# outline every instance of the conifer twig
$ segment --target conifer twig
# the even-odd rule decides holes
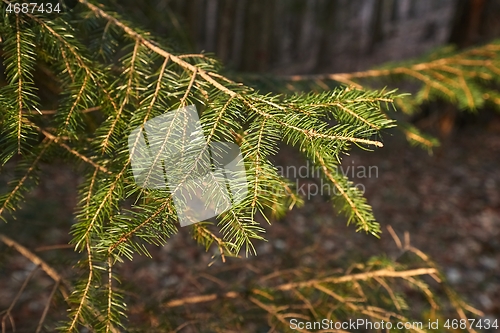
[[[67,290],[65,292],[63,289],[62,292],[64,297],[68,297],[68,290],[71,289],[66,281],[51,267],[44,261],[25,247],[3,234],[0,234],[0,241],[1,241],[8,246],[14,248],[18,252],[37,266],[38,266],[49,276],[56,282],[61,282]]]
[[[416,276],[437,274],[438,270],[434,268],[420,268],[416,269],[403,271],[393,271],[384,269],[376,271],[355,274],[338,277],[330,277],[319,279],[315,279],[299,282],[292,282],[270,287],[271,290],[278,291],[288,291],[308,287],[313,287],[325,283],[334,284],[338,284],[356,281],[365,281],[370,279],[383,278],[400,278],[404,279]],[[237,298],[243,296],[243,293],[237,292],[229,292],[222,294],[211,294],[195,296],[172,300],[165,303],[163,306],[168,307],[177,307],[189,304],[193,304],[209,302],[223,298]],[[249,293],[260,295],[260,289],[251,289]]]
[[[38,267],[39,267],[50,277],[57,283],[58,283],[59,289],[64,298],[68,302],[69,297],[70,293],[73,288],[59,273],[39,257],[22,245],[3,234],[0,234],[0,241],[8,246],[13,248],[22,255],[29,260]],[[102,316],[98,311],[98,310],[89,305],[90,312],[91,311],[101,320],[103,320]],[[114,333],[119,333],[119,330],[111,324],[110,330]],[[91,328],[84,323],[89,329]]]
[[[118,27],[119,27],[128,35],[152,51],[164,57],[170,59],[175,63],[192,73],[197,73],[205,80],[221,91],[233,97],[238,94],[224,86],[211,77],[206,71],[191,64],[165,50],[148,40],[128,26],[114,17],[105,12],[105,11],[85,0],[77,0],[87,7],[98,16],[103,18],[111,22]]]
[[[15,324],[14,320],[11,313],[17,303],[17,302],[27,286],[29,282],[37,271],[39,266],[35,266],[35,268],[31,270],[27,277],[25,279],[21,287],[14,298],[10,305],[7,309],[2,317],[1,324],[2,329],[2,333],[6,333],[6,325],[5,323],[8,318],[10,322],[14,332],[16,331]]]
[[[500,76],[500,69],[494,65],[491,59],[481,60],[470,60],[465,57],[475,55],[483,55],[488,54],[487,51],[493,52],[493,55],[500,51],[500,46],[488,44],[484,46],[468,50],[452,56],[435,60],[428,62],[419,63],[409,66],[410,67],[401,66],[390,69],[370,70],[347,73],[319,74],[305,75],[292,75],[283,77],[284,79],[292,81],[317,80],[331,80],[341,82],[348,80],[378,77],[388,76],[396,74],[408,74],[411,72],[418,72],[445,68],[449,65],[458,65],[472,67],[479,67],[483,66],[498,72]]]
[[[59,288],[60,282],[56,281],[50,295],[49,296],[47,300],[47,302],[41,317],[35,333],[40,333],[41,331],[47,315],[49,311],[51,303],[55,295],[55,294]]]

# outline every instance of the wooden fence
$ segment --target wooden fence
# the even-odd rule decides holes
[[[193,41],[193,50],[213,52],[228,66],[241,71],[255,71],[285,74],[295,74],[321,72],[341,72],[365,69],[388,60],[400,60],[426,53],[449,42],[452,36],[459,42],[472,39],[476,35],[469,33],[473,28],[476,34],[482,29],[500,35],[500,1],[496,0],[150,0],[137,10],[142,11],[143,22],[151,22],[150,27],[164,35],[172,34],[172,27],[185,34],[186,39]]]

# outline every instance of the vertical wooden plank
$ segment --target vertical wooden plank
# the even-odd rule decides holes
[[[216,50],[217,32],[218,7],[218,0],[206,0],[206,7],[205,14],[206,12],[205,23],[205,50],[209,52],[213,52]]]
[[[331,68],[332,56],[336,51],[338,44],[334,42],[336,33],[340,23],[336,16],[337,10],[339,6],[339,0],[327,0],[322,4],[320,13],[321,17],[321,24],[320,26],[323,32],[320,38],[320,47],[318,57],[317,69],[319,70],[327,68],[327,69]]]
[[[273,25],[274,7],[275,2],[267,0],[260,1],[261,21],[261,38],[258,45],[258,50],[257,54],[258,62],[258,71],[262,72],[268,70],[270,67],[270,57],[271,59],[270,50],[270,43],[273,43],[272,39],[273,31],[272,32]]]
[[[383,18],[384,10],[384,0],[375,0],[374,8],[372,13],[371,24],[371,30],[369,39],[370,41],[367,50],[368,53],[373,53],[376,47],[384,38],[384,16]]]
[[[204,11],[204,0],[184,0],[189,3],[188,9],[188,14],[186,20],[190,32],[189,35],[192,36],[195,47],[196,52],[199,52],[205,49],[204,18],[205,18]]]
[[[412,0],[398,0],[399,6],[399,16],[401,19],[405,19],[410,16],[409,15],[411,3]]]
[[[289,51],[290,37],[291,32],[289,28],[290,26],[289,21],[290,19],[289,14],[287,11],[287,0],[276,0],[275,7],[275,13],[276,17],[274,23],[274,35],[273,37],[276,41],[276,45],[274,49],[275,57],[275,63],[277,67],[284,67],[291,63],[292,59],[291,54]]]
[[[400,2],[397,0],[391,0],[391,4],[390,5],[391,9],[390,20],[392,23],[397,22],[399,18],[399,10]]]
[[[299,37],[297,48],[298,54],[297,58],[299,62],[298,65],[301,67],[298,72],[302,73],[311,71],[315,66],[317,59],[317,38],[316,15],[316,10],[318,5],[317,0],[308,0],[301,17]]]
[[[500,19],[499,21],[500,13],[500,1],[490,0],[486,2],[486,3],[483,11],[479,29],[479,34],[480,40],[489,40],[493,38],[500,38]]]
[[[217,31],[217,43],[216,52],[217,56],[221,59],[223,63],[227,64],[229,63],[230,51],[231,44],[233,32],[232,26],[234,26],[234,14],[236,2],[231,0],[220,0],[219,5],[219,23]]]
[[[237,5],[235,10],[234,29],[232,44],[231,59],[230,61],[233,67],[241,69],[242,65],[242,58],[244,41],[245,31],[245,14],[247,6],[247,0],[238,0]]]
[[[257,71],[259,67],[258,47],[261,36],[261,7],[259,1],[254,0],[248,2],[247,9],[245,13],[245,30],[243,46],[242,65],[242,69],[245,71]]]
[[[378,32],[374,34],[374,30],[378,25],[379,9],[381,5],[380,0],[367,0],[362,2],[362,6],[360,11],[360,15],[356,18],[359,20],[360,33],[359,40],[359,50],[363,53],[372,51],[372,45],[378,38]],[[357,36],[352,36],[355,38]]]
[[[414,0],[410,0],[409,3],[408,14],[408,18],[413,18],[417,17],[417,9],[419,1]]]

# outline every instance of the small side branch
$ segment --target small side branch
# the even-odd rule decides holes
[[[34,276],[38,269],[37,265],[30,273],[26,279],[24,281],[21,287],[13,300],[3,316],[1,321],[2,333],[6,333],[6,321],[8,318],[11,324],[12,328],[14,332],[16,331],[15,324],[14,320],[11,313],[13,309],[17,303],[20,297],[26,288],[29,282],[33,276]]]
[[[49,276],[56,282],[61,282],[65,283],[63,278],[51,267],[40,258],[25,247],[8,237],[0,233],[0,241],[12,248],[13,248],[26,258],[30,260],[34,264],[39,267]],[[63,292],[64,297],[67,297],[68,295],[67,291]]]
[[[317,279],[299,282],[295,282],[287,283],[272,287],[269,288],[276,291],[290,291],[302,288],[311,287],[316,287],[324,283],[337,284],[381,278],[400,278],[405,279],[416,276],[429,275],[437,274],[437,269],[433,268],[420,268],[416,269],[403,271],[393,271],[384,269],[376,271],[335,277],[329,277],[322,279]],[[211,294],[195,296],[172,300],[164,304],[163,306],[169,308],[183,306],[189,304],[195,304],[211,302],[217,300],[226,298],[233,299],[243,297],[244,293],[234,292],[228,292],[223,294]],[[259,295],[263,293],[258,289],[253,289],[249,292],[254,295]]]

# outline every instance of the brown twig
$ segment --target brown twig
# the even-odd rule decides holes
[[[39,127],[33,123],[27,120],[23,120],[33,126],[41,133],[50,140],[57,144],[86,163],[87,163],[107,174],[111,174],[111,172],[104,167],[98,164],[89,158],[83,155],[77,151],[73,149],[63,142],[60,142],[64,139],[60,136],[56,136],[44,129]]]
[[[437,269],[433,268],[420,268],[418,269],[409,270],[403,271],[393,271],[385,269],[380,270],[376,271],[343,276],[339,277],[331,277],[320,279],[301,282],[295,282],[284,284],[274,288],[272,288],[276,290],[285,291],[297,288],[311,287],[312,286],[319,283],[327,283],[336,284],[357,281],[365,281],[376,277],[397,278],[403,278],[424,275],[428,275],[437,273]]]
[[[492,66],[491,59],[481,60],[471,60],[462,58],[465,56],[479,54],[485,54],[481,51],[491,50],[495,53],[489,55],[490,58],[495,55],[498,50],[494,45],[487,45],[485,46],[469,50],[453,56],[439,59],[428,62],[420,63],[407,67],[401,66],[390,69],[374,70],[361,71],[349,73],[319,74],[307,75],[294,75],[282,77],[285,79],[292,81],[317,80],[331,80],[346,83],[354,79],[388,76],[395,74],[408,74],[408,70],[418,72],[428,70],[438,69],[448,65],[456,65],[472,67],[483,66],[490,68]]]
[[[36,252],[41,252],[54,250],[63,249],[70,249],[74,248],[74,246],[70,244],[60,244],[56,245],[51,245],[38,247],[33,250]]]
[[[49,298],[47,307],[45,309],[41,319],[39,323],[39,327],[43,326],[43,322],[47,314],[50,302],[53,297],[56,290],[59,289],[64,298],[68,299],[70,293],[71,287],[57,272],[40,258],[25,247],[8,237],[0,233],[0,241],[10,247],[14,249],[26,258],[36,265],[36,268],[40,268],[50,277],[56,282],[56,284]],[[7,312],[9,314],[20,295],[25,288],[27,283],[34,273],[36,269],[32,271],[32,273],[27,280],[26,280],[13,303]],[[2,321],[2,332],[4,333],[4,321]],[[38,328],[36,332],[39,332]],[[12,324],[12,318],[11,321]]]
[[[79,2],[89,8],[96,16],[101,17],[111,22],[116,26],[123,30],[129,36],[152,51],[165,58],[169,58],[173,62],[177,64],[181,67],[193,73],[196,73],[206,81],[218,89],[230,96],[234,96],[238,94],[224,86],[212,77],[208,72],[185,61],[181,58],[166,51],[141,35],[114,17],[110,15],[100,8],[92,4],[86,0],[79,0]]]
[[[201,295],[183,298],[170,301],[163,305],[168,308],[175,307],[183,306],[189,304],[194,304],[210,302],[218,299],[227,298],[239,298],[241,295],[241,293],[235,292],[229,292],[222,294],[215,294]]]
[[[82,113],[89,113],[98,111],[102,110],[101,109],[102,108],[99,106],[94,107],[90,108],[80,111]],[[38,112],[42,115],[53,115],[57,113],[59,111],[55,110],[41,110]],[[30,111],[24,110],[23,109],[23,114],[30,114]]]
[[[324,283],[337,284],[356,281],[365,281],[373,278],[405,278],[423,275],[437,274],[437,269],[433,268],[421,268],[404,271],[393,271],[384,269],[376,271],[349,275],[338,277],[329,277],[321,279],[316,279],[300,282],[293,282],[271,287],[272,290],[279,291],[288,291],[308,287],[314,287]],[[229,292],[222,294],[213,294],[201,295],[183,298],[170,301],[164,304],[165,307],[177,307],[189,304],[205,303],[225,298],[230,298],[232,299],[242,297],[243,294],[238,292]],[[262,292],[258,289],[252,289],[250,293],[255,294],[259,294]]]
[[[47,315],[50,308],[51,303],[54,296],[59,287],[60,283],[59,281],[56,281],[49,297],[47,300],[47,302],[40,320],[35,333],[40,333],[44,323]]]
[[[30,260],[34,264],[38,266],[50,277],[56,282],[61,282],[65,286],[66,290],[61,290],[62,294],[66,299],[69,295],[68,290],[71,289],[67,282],[51,267],[44,261],[39,257],[25,247],[8,237],[0,233],[0,241],[12,248],[13,248],[26,258]]]
[[[6,311],[2,318],[1,327],[2,325],[2,333],[6,332],[6,323],[7,318],[9,318],[12,328],[14,332],[16,331],[15,324],[11,313],[17,302],[31,279],[35,274],[38,269],[38,264],[30,273],[24,281],[21,287],[15,297]]]
[[[0,233],[0,241],[8,246],[13,248],[26,258],[39,267],[50,277],[58,284],[58,288],[68,304],[69,304],[69,296],[73,288],[59,273],[39,257],[22,245],[8,237]],[[104,320],[102,316],[99,311],[89,304],[88,309],[100,320]],[[110,331],[113,333],[119,333],[118,329],[111,324]],[[94,331],[89,325],[85,325],[89,330]]]

